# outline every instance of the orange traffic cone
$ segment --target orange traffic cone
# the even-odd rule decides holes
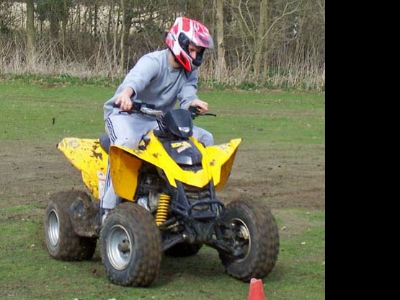
[[[260,279],[252,278],[250,282],[250,287],[248,296],[248,300],[265,300],[265,297],[263,289],[262,280]]]

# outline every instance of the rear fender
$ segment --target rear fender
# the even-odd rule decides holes
[[[101,147],[98,139],[83,139],[70,137],[62,139],[57,145],[57,148],[64,154],[74,167],[81,171],[82,179],[87,188],[91,191],[92,195],[97,199],[101,199],[104,190],[106,169],[107,167],[108,155]]]

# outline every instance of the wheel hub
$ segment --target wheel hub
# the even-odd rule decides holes
[[[59,241],[59,223],[58,216],[56,212],[57,211],[52,210],[50,213],[48,220],[49,220],[48,231],[48,235],[49,241],[52,247],[56,247]]]
[[[130,238],[128,233],[125,228],[119,225],[115,225],[115,226],[111,228],[110,232],[107,238],[107,255],[111,264],[114,268],[118,270],[122,270],[126,268],[130,261],[133,254],[132,251],[133,247],[132,242]]]
[[[249,229],[246,224],[245,222],[240,219],[233,219],[231,225],[233,235],[232,238],[232,244],[235,248],[239,247],[242,251],[242,257],[237,261],[241,261],[245,259],[250,252],[251,248],[251,238]]]

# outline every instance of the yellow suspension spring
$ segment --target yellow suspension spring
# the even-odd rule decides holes
[[[158,208],[156,214],[156,224],[159,225],[166,221],[167,217],[169,204],[170,200],[170,196],[166,194],[160,194],[159,199]]]

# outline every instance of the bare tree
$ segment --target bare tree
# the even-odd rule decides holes
[[[217,52],[218,50],[217,59],[217,67],[215,71],[216,77],[217,82],[221,82],[223,74],[225,74],[226,68],[225,54],[224,35],[224,14],[223,12],[224,8],[223,4],[223,0],[216,0],[216,8],[217,6],[216,13],[217,11],[216,17],[217,45]]]
[[[267,44],[268,36],[267,32],[268,16],[268,6],[269,0],[261,0],[260,5],[259,12],[260,10],[257,32],[257,39],[255,39],[254,56],[254,61],[253,65],[254,73],[254,77],[257,78],[260,76],[261,70],[261,62],[263,57],[264,49],[267,49]],[[267,56],[264,57],[266,61]]]
[[[35,38],[34,17],[34,0],[26,0],[27,15],[26,22],[26,35],[27,37],[26,50],[27,66],[32,67],[34,59],[35,49]]]
[[[119,70],[120,74],[124,74],[125,72],[125,40],[127,35],[126,32],[126,26],[127,28],[126,19],[127,13],[126,9],[125,0],[121,0],[121,9],[122,21],[123,19],[122,25],[120,39],[120,55]]]
[[[300,87],[324,86],[325,63],[325,0],[151,0],[145,1],[131,0],[27,0],[22,2],[11,0],[0,0],[0,53],[1,60],[0,71],[24,72],[30,65],[46,71],[58,72],[71,71],[71,67],[98,75],[122,76],[144,53],[165,47],[165,33],[170,27],[177,16],[185,16],[196,19],[206,25],[214,38],[215,50],[211,55],[213,59],[206,59],[201,71],[202,82],[238,85],[250,83],[255,85],[274,86],[290,85]],[[29,63],[21,63],[24,58]]]

